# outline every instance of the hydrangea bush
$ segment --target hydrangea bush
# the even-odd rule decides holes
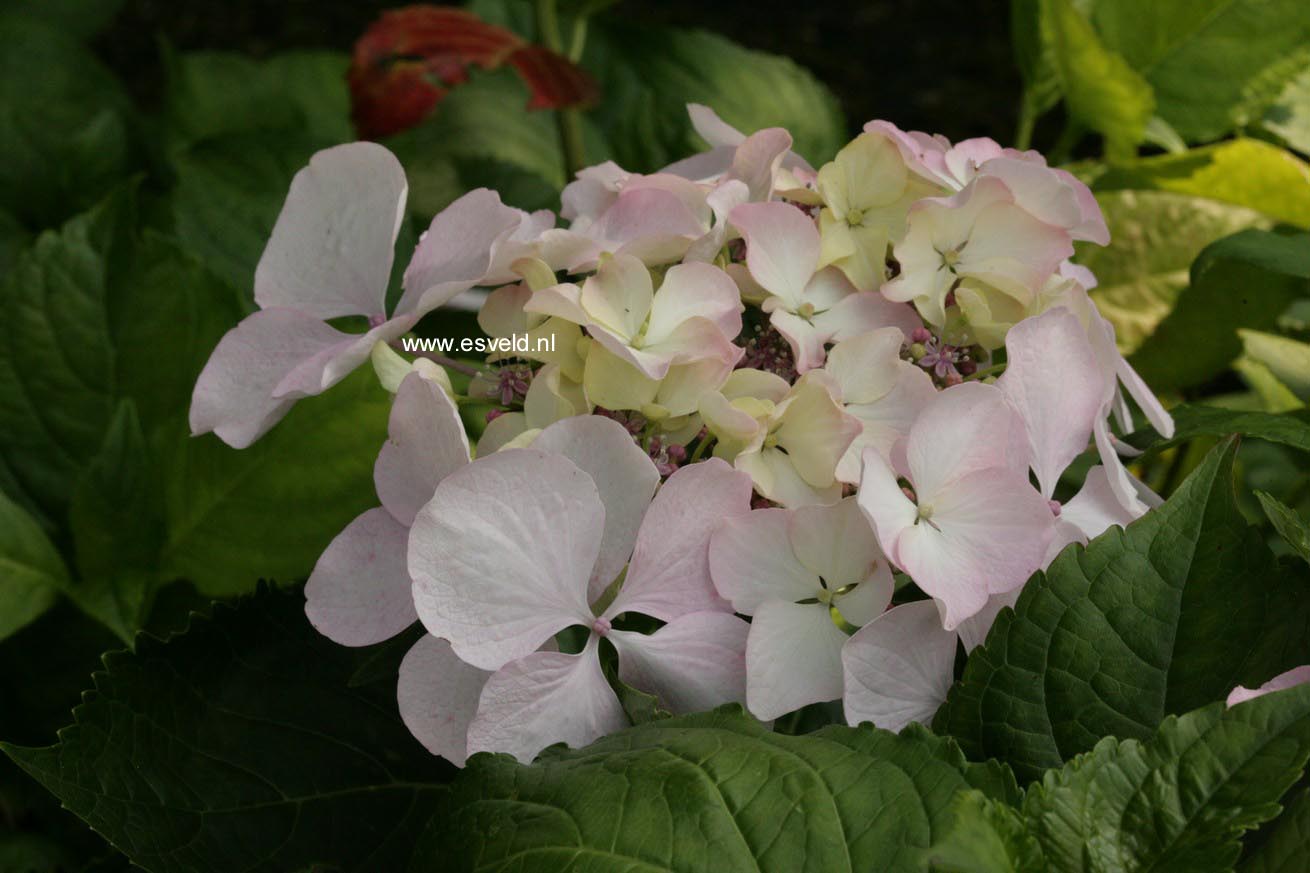
[[[593,0],[482,0],[372,12],[344,8],[249,19],[239,2],[222,17],[269,46],[307,20],[359,37],[352,53],[289,50],[261,59],[158,45],[163,104],[138,106],[97,55],[118,69],[151,11],[137,4],[94,42],[120,3],[20,3],[0,14],[7,52],[0,86],[0,331],[0,871],[547,873],[855,873],[1310,873],[1310,413],[1310,179],[1304,0],[1020,0],[965,33],[918,39],[937,8],[843,19],[837,6],[749,22],[846,87],[839,100],[797,62],[665,21],[677,13]],[[996,102],[976,71],[1008,24],[1023,98]],[[1015,109],[1014,148],[844,120],[842,107],[964,134],[1000,130]],[[737,31],[731,5],[697,10],[697,25]],[[852,89],[882,76],[875,100]]]
[[[420,622],[426,631],[401,663],[397,696],[405,724],[431,752],[459,765],[476,752],[507,752],[525,763],[556,742],[580,748],[630,724],[610,676],[674,714],[738,703],[763,722],[837,700],[846,721],[895,731],[933,719],[954,679],[957,646],[972,651],[1029,578],[1067,549],[1144,516],[1161,500],[1124,466],[1136,410],[1164,439],[1174,436],[1173,420],[1117,350],[1114,330],[1087,295],[1097,278],[1071,261],[1075,241],[1106,244],[1108,228],[1088,187],[1035,152],[1007,149],[986,138],[953,143],[876,120],[817,171],[795,152],[786,129],[737,132],[705,106],[688,108],[709,149],[647,176],[607,163],[584,169],[564,191],[561,215],[508,208],[492,190],[472,190],[437,215],[410,255],[399,300],[389,309],[384,298],[407,188],[403,168],[383,146],[357,142],[322,151],[296,176],[256,274],[256,311],[223,337],[197,382],[190,426],[243,448],[271,429],[298,399],[325,391],[369,360],[395,401],[373,474],[379,506],[360,515],[324,551],[306,585],[307,614],[320,633],[345,646],[375,645]],[[477,318],[489,338],[528,337],[527,352],[499,351],[472,363],[429,352],[407,332],[426,314],[475,287],[490,289]],[[1099,459],[1068,501],[1054,498],[1063,473],[1091,445]],[[484,417],[471,437],[460,407]],[[1267,685],[1278,688],[1302,677],[1303,668]]]

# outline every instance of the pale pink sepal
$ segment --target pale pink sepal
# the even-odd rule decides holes
[[[750,477],[715,458],[678,469],[660,488],[645,515],[622,590],[606,614],[615,615],[623,611],[634,611],[669,621],[686,614],[705,611],[728,611],[727,603],[717,595],[710,575],[709,550],[710,535],[720,521],[743,515],[749,511],[752,486]]]
[[[468,728],[468,750],[470,754],[482,751],[507,753],[527,764],[546,746],[561,742],[577,749],[627,725],[627,719],[618,699],[604,677],[597,653],[598,637],[592,636],[581,654],[571,655],[555,652],[534,652],[506,664],[488,679],[482,691],[476,715]]]
[[[848,640],[842,650],[844,678],[844,709],[848,723],[853,725],[868,721],[883,729],[897,731],[914,722],[928,723],[945,698],[952,682],[957,634],[943,629],[937,609],[932,601],[917,601],[895,607],[866,625]]]
[[[625,683],[655,696],[662,706],[674,713],[700,712],[730,702],[744,703],[746,695],[745,651],[749,624],[734,615],[722,612],[701,612],[680,616],[650,635],[624,631],[611,631],[609,635],[619,654],[619,676]]]
[[[467,664],[456,656],[447,641],[426,634],[408,652],[400,665],[397,692],[400,716],[409,730],[428,751],[462,767],[468,755],[468,729],[476,714],[480,697],[490,673]]]
[[[407,184],[401,164],[389,150],[372,142],[354,142],[318,151],[293,179],[286,199],[255,273],[255,300],[262,309],[292,308],[323,320],[346,315],[377,316],[384,312],[384,298],[394,254],[394,243],[405,212]]]
[[[1310,665],[1294,668],[1277,676],[1255,689],[1238,686],[1227,696],[1226,705],[1230,707],[1262,696],[1266,694],[1287,689],[1310,682]]]
[[[532,448],[567,458],[593,480],[604,508],[604,526],[599,555],[589,576],[588,602],[594,601],[617,577],[632,554],[643,519],[660,478],[659,472],[648,455],[638,447],[626,429],[616,421],[602,416],[589,415],[566,418],[547,427],[533,440]]]
[[[338,643],[349,646],[371,645],[395,636],[417,620],[405,556],[409,530],[381,507],[365,511],[336,536],[319,558],[306,584],[306,615],[318,631]]]
[[[606,513],[593,479],[565,457],[530,449],[505,449],[453,472],[438,485],[431,501],[418,513],[410,534],[408,560],[416,608],[429,633],[450,640],[457,655],[470,663],[489,671],[531,653],[557,632],[573,624],[588,624],[592,617],[587,598],[587,585],[601,548]]]
[[[374,467],[375,488],[384,507],[403,525],[410,525],[418,511],[432,496],[438,482],[470,461],[469,442],[457,409],[440,385],[413,371],[402,380],[390,413],[387,442],[383,445]]]

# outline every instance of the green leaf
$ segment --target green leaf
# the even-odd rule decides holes
[[[1099,283],[1092,293],[1100,311],[1115,326],[1118,345],[1125,354],[1135,349],[1172,310],[1179,294],[1188,284],[1188,269],[1205,246],[1225,236],[1250,227],[1270,227],[1273,221],[1256,211],[1204,198],[1164,191],[1142,190],[1101,191],[1096,196],[1111,232],[1111,241],[1107,247],[1079,244],[1077,260],[1096,274]]]
[[[1296,93],[1292,84],[1310,65],[1310,14],[1301,0],[1157,0],[1147,4],[1126,0],[1012,0],[1012,13],[1016,58],[1024,78],[1026,99],[1039,111],[1049,108],[1051,70],[1056,71],[1071,112],[1096,128],[1091,119],[1100,116],[1104,123],[1126,122],[1127,131],[1150,119],[1150,139],[1160,145],[1212,141],[1273,115],[1273,125],[1290,120],[1294,129],[1298,115],[1285,109]],[[1142,95],[1150,96],[1158,115],[1152,116]],[[1118,92],[1125,105],[1116,105]]]
[[[525,110],[530,95],[524,83],[509,69],[478,76],[451,91],[428,121],[389,140],[387,144],[401,160],[410,179],[410,211],[426,220],[472,187],[490,187],[499,191],[505,201],[524,209],[558,208],[558,195],[566,180],[553,113]],[[600,161],[604,147],[591,131],[588,160]]]
[[[1167,152],[1173,154],[1180,154],[1187,151],[1187,144],[1169,123],[1156,114],[1148,121],[1144,134],[1144,142],[1159,146]]]
[[[0,210],[0,283],[17,260],[22,250],[29,244],[31,236],[18,220],[7,212]]]
[[[835,99],[813,77],[787,59],[748,50],[715,34],[660,28],[636,28],[598,18],[591,24],[583,66],[603,84],[604,96],[598,108],[582,117],[587,162],[614,160],[633,172],[651,172],[706,148],[690,126],[686,103],[706,103],[745,132],[776,125],[787,127],[796,138],[796,149],[815,161],[830,158],[847,138]],[[387,141],[401,159],[411,181],[410,206],[424,220],[473,186],[499,189],[505,201],[526,209],[556,207],[565,176],[554,114],[524,110],[529,96],[523,83],[508,70],[474,75],[469,82],[451,90],[428,121]],[[473,5],[477,14],[533,38],[531,21],[523,19],[527,4],[482,2]]]
[[[1106,168],[1090,180],[1096,192],[1129,189],[1159,190],[1207,198],[1256,210],[1273,219],[1310,229],[1310,165],[1293,154],[1270,143],[1248,138],[1238,139],[1184,152],[1141,159],[1127,164]]]
[[[468,0],[464,7],[488,23],[507,28],[530,42],[539,42],[535,0]],[[563,0],[558,4],[562,6],[575,2],[575,0]],[[562,22],[564,32],[568,31],[567,22]],[[589,38],[594,37],[594,33],[588,33]],[[584,3],[590,0],[579,0]]]
[[[37,19],[18,14],[0,13],[0,42],[6,49],[0,56],[0,206],[33,228],[52,226],[99,201],[125,175],[132,162],[131,105],[115,78],[73,37]]]
[[[631,724],[638,725],[661,719],[670,717],[670,713],[661,708],[658,700],[654,696],[638,690],[618,680],[612,680],[616,694]]]
[[[1113,527],[1085,547],[1071,546],[1029,581],[1013,611],[1001,614],[983,646],[975,650],[935,721],[936,728],[957,738],[971,759],[995,757],[1011,764],[1022,778],[1031,778],[1094,745],[1101,737],[1148,738],[1166,715],[1186,711],[1226,695],[1237,684],[1255,687],[1272,676],[1310,660],[1310,587],[1305,566],[1277,562],[1257,530],[1247,525],[1237,506],[1232,481],[1236,440],[1229,440],[1214,450],[1165,504],[1124,529]]]
[[[1252,437],[1310,452],[1310,410],[1300,410],[1278,414],[1255,411],[1237,410],[1201,404],[1184,404],[1170,409],[1175,422],[1175,436],[1167,441],[1153,431],[1148,429],[1131,434],[1126,441],[1140,449],[1163,449],[1195,438],[1237,434]]]
[[[1310,167],[1284,150],[1257,140],[1243,139],[1177,154],[1149,158],[1110,168],[1102,167],[1082,171],[1094,187],[1112,233],[1108,248],[1079,244],[1078,259],[1094,271],[1102,285],[1093,293],[1100,309],[1115,326],[1121,351],[1133,353],[1172,310],[1188,280],[1187,269],[1206,244],[1246,228],[1268,229],[1280,221],[1304,225],[1310,224]]]
[[[973,771],[953,744],[915,726],[898,736],[872,728],[831,727],[803,737],[776,735],[732,706],[714,712],[657,721],[615,734],[579,750],[550,749],[528,767],[502,755],[475,755],[443,801],[410,871],[485,871],[566,869],[649,871],[826,871],[923,871],[925,849],[948,828],[953,795],[972,786]]]
[[[368,368],[363,368],[323,395],[301,400],[282,422],[250,448],[235,451],[212,436],[172,439],[161,459],[168,535],[161,568],[164,576],[191,579],[201,592],[216,596],[250,591],[259,577],[289,581],[306,577],[329,542],[357,515],[376,503],[372,478],[373,463],[385,438],[391,399]]]
[[[81,467],[98,452],[113,411],[114,356],[106,310],[108,289],[130,256],[135,209],[131,190],[123,189],[89,212],[70,220],[59,232],[45,232],[19,259],[0,286],[0,305],[6,316],[0,323],[0,466],[7,469],[11,497],[30,510],[37,509],[52,517],[61,517]]]
[[[1242,343],[1246,357],[1263,365],[1284,385],[1302,401],[1310,397],[1310,345],[1278,335],[1240,328],[1237,332]],[[1310,237],[1305,238],[1310,242]]]
[[[354,138],[346,80],[349,58],[342,54],[327,52],[289,52],[259,62],[240,55],[214,52],[178,53],[166,50],[164,59],[167,79],[165,114],[167,136],[174,148],[222,135],[260,130],[278,131],[299,130],[329,144],[349,141]]]
[[[1300,557],[1310,563],[1310,527],[1295,511],[1264,491],[1256,491],[1255,494],[1263,510],[1275,529]]]
[[[1122,55],[1153,87],[1161,116],[1189,142],[1213,140],[1260,119],[1266,107],[1275,100],[1285,83],[1310,63],[1310,14],[1303,0],[1156,0],[1147,4],[1130,0],[1095,0],[1091,4],[1093,22],[1107,45]]]
[[[7,10],[38,18],[78,38],[87,38],[101,31],[119,12],[124,0],[7,0]]]
[[[219,338],[243,313],[236,296],[169,240],[152,233],[136,238],[134,192],[125,188],[88,213],[69,221],[60,232],[46,232],[23,254],[0,286],[0,302],[7,314],[0,333],[0,471],[11,497],[49,519],[61,519],[84,467],[100,452],[120,397],[134,399],[148,436],[166,420],[185,439],[184,419],[196,375]]]
[[[931,851],[932,869],[938,873],[1023,873],[1045,869],[1040,845],[1027,830],[1026,823],[1012,805],[993,801],[980,792],[970,791],[958,795],[955,822],[945,838],[933,846]]]
[[[1055,105],[1060,100],[1060,80],[1055,68],[1050,41],[1044,38],[1042,11],[1044,0],[1010,0],[1010,34],[1017,65],[1024,82],[1024,104],[1034,118]]]
[[[45,233],[8,276],[0,296],[11,315],[0,334],[0,421],[5,422],[0,482],[30,511],[42,511],[46,528],[72,540],[79,578],[65,590],[78,605],[128,641],[143,622],[160,576],[157,564],[163,542],[163,484],[157,460],[171,442],[188,442],[186,415],[195,378],[219,338],[243,313],[235,294],[169,240],[151,232],[137,239],[133,192],[126,188],[92,211],[69,222],[60,234]],[[72,530],[66,532],[54,521],[66,518]]]
[[[101,450],[81,475],[73,495],[69,513],[79,578],[67,590],[74,603],[129,643],[144,623],[155,578],[154,574],[164,537],[162,495],[134,403],[123,400],[110,426]]]
[[[1310,235],[1282,235],[1251,229],[1209,245],[1192,265],[1189,287],[1180,294],[1175,308],[1133,354],[1130,362],[1156,391],[1168,391],[1199,384],[1222,372],[1243,351],[1238,328],[1263,329],[1275,327],[1278,317],[1292,301],[1310,292]]]
[[[95,688],[74,711],[74,724],[60,732],[58,744],[44,749],[4,745],[5,753],[141,867],[150,870],[238,870],[274,873],[312,868],[351,871],[402,870],[451,768],[422,749],[402,724],[395,703],[395,675],[404,646],[349,650],[319,636],[304,617],[301,593],[264,593],[233,607],[217,606],[211,618],[195,617],[188,632],[164,642],[146,635],[139,638],[136,653],[114,652],[104,657],[106,670],[94,676]]]
[[[276,220],[292,178],[316,151],[354,139],[345,76],[349,61],[344,55],[328,52],[289,52],[258,62],[238,55],[219,53],[178,54],[166,50],[165,63],[168,79],[165,119],[171,166],[177,179],[169,202],[173,229],[188,250],[250,302],[255,268]]]
[[[1263,839],[1247,855],[1238,867],[1239,873],[1310,873],[1310,790],[1302,789],[1286,806],[1285,811],[1267,827],[1267,835],[1262,832]]]
[[[0,643],[0,737],[8,741],[42,745],[51,741],[57,730],[68,722],[70,710],[79,700],[92,672],[100,667],[101,653],[122,644],[106,629],[67,602],[61,602],[27,627]],[[29,851],[18,859],[31,858],[33,851],[53,860],[45,867],[30,868],[36,873],[125,873],[126,859],[117,867],[92,865],[93,860],[117,853],[75,816],[63,809],[53,795],[0,753],[0,808],[4,809],[5,825],[0,826],[0,871],[27,871],[6,850],[17,853],[19,845]]]
[[[1270,368],[1263,363],[1245,355],[1233,362],[1233,368],[1251,388],[1259,403],[1259,409],[1266,412],[1285,412],[1303,408],[1305,403],[1284,384],[1278,378]]]
[[[715,34],[703,31],[637,27],[610,21],[594,23],[595,37],[589,37],[583,64],[603,84],[602,102],[592,115],[612,146],[611,158],[630,171],[650,172],[706,148],[691,127],[685,104],[693,102],[710,106],[728,123],[747,133],[770,126],[785,126],[795,138],[795,150],[817,166],[831,159],[848,138],[842,113],[834,96],[809,73],[786,58],[750,50]]]
[[[1305,155],[1310,155],[1310,65],[1301,74],[1288,81],[1278,98],[1266,111],[1261,123],[1263,128],[1277,137],[1290,147]]]
[[[638,725],[671,717],[671,713],[662,707],[658,699],[653,695],[639,690],[623,682],[617,674],[617,654],[603,649],[602,656],[602,667],[606,680],[614,692],[631,724]]]
[[[163,429],[187,439],[185,421],[196,379],[221,337],[246,313],[243,301],[250,291],[241,294],[225,283],[173,240],[148,229],[134,248],[131,262],[122,278],[110,287],[108,301],[111,331],[116,351],[116,392],[134,401],[148,438]]]
[[[1310,752],[1310,689],[1302,688],[1281,696],[1270,696],[1229,710],[1221,702],[1166,722],[1151,741],[1144,744],[1107,738],[1089,755],[1046,778],[1026,795],[1025,812],[1035,822],[1048,859],[1068,859],[1055,870],[1085,870],[1087,846],[1101,864],[1091,869],[1126,870],[1147,869],[1188,873],[1229,870],[1239,854],[1238,835],[1277,814],[1279,797],[1297,780]],[[1154,828],[1140,826],[1144,814],[1161,823]],[[1092,814],[1082,821],[1073,819],[1073,810],[1086,810]]]
[[[315,151],[332,144],[309,134],[255,132],[234,134],[205,141],[173,157],[173,166],[177,179],[170,201],[174,232],[187,250],[234,288],[240,290],[253,308],[254,273],[295,173],[306,164]]]
[[[1151,86],[1118,54],[1103,43],[1090,23],[1070,0],[1044,0],[1042,20],[1045,38],[1049,41],[1055,66],[1070,116],[1105,137],[1107,154],[1115,158],[1130,158],[1144,137],[1146,127],[1155,110],[1155,101]]]
[[[1231,870],[1239,855],[1241,833],[1273,818],[1279,811],[1278,799],[1299,777],[1310,755],[1310,686],[1302,686],[1230,708],[1219,702],[1164,722],[1152,737],[1143,742],[1106,737],[1089,753],[1052,772],[1027,790],[1019,815],[982,798],[960,805],[957,830],[1005,850],[1007,856],[989,865],[970,868],[985,873],[1013,870],[1023,873],[1219,873]],[[1032,840],[1040,847],[1040,856],[1031,854]],[[1290,841],[1294,848],[1300,836],[1293,831]]]
[[[68,584],[68,573],[62,559],[37,522],[16,503],[0,492],[0,640],[5,639],[37,618],[54,604],[57,593]]]

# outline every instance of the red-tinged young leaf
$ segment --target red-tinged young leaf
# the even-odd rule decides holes
[[[510,55],[508,61],[530,89],[531,95],[527,108],[531,110],[561,108],[590,105],[598,99],[599,93],[595,82],[584,70],[555,53],[539,45],[526,45]]]
[[[349,79],[355,125],[363,137],[382,137],[412,127],[429,115],[450,89],[467,81],[470,66],[490,70],[509,64],[530,88],[529,109],[552,109],[586,105],[595,101],[598,92],[595,83],[584,71],[557,53],[529,43],[511,31],[485,22],[466,10],[417,4],[383,14],[356,43]]]

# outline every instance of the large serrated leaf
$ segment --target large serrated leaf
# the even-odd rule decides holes
[[[1300,776],[1310,755],[1310,686],[1304,686],[1229,708],[1220,702],[1166,721],[1147,741],[1105,739],[1061,769],[1051,771],[1028,790],[1018,811],[984,798],[965,796],[958,809],[957,827],[936,851],[947,863],[942,870],[987,873],[1226,873],[1239,858],[1241,833],[1275,817],[1280,810],[1278,800]],[[1243,869],[1243,873],[1303,870],[1296,852],[1304,847],[1304,812],[1296,809],[1285,830],[1279,828]],[[988,853],[965,864],[954,863],[966,841],[989,848]]]
[[[95,675],[95,689],[74,712],[75,723],[61,731],[58,744],[45,749],[4,745],[7,754],[138,865],[148,871],[241,871],[271,873],[311,869],[371,871],[402,869],[451,769],[421,748],[400,721],[395,702],[395,675],[405,641],[372,649],[345,649],[318,635],[305,618],[300,593],[263,593],[235,607],[216,607],[212,618],[194,617],[188,631],[167,641],[139,637],[136,653],[118,652],[105,656],[106,671]]]
[[[6,316],[0,322],[0,463],[9,470],[10,496],[30,510],[37,510],[52,520],[63,515],[78,471],[97,451],[114,410],[115,357],[106,309],[111,284],[130,259],[135,207],[132,192],[124,188],[91,211],[71,219],[60,231],[46,231],[17,261],[0,286],[0,304]]]
[[[1168,714],[1183,712],[1224,696],[1238,684],[1254,687],[1280,672],[1310,661],[1310,592],[1304,564],[1276,560],[1256,529],[1248,527],[1236,505],[1231,472],[1237,442],[1231,439],[1213,451],[1167,502],[1124,530],[1114,527],[1084,547],[1070,546],[1046,570],[1030,579],[1013,611],[1001,614],[983,646],[976,650],[935,721],[936,728],[957,738],[971,758],[996,757],[1011,764],[1022,778],[1031,778],[1096,744],[1102,737],[1147,738]]]
[[[1296,795],[1290,801],[1284,800],[1286,807],[1283,813],[1258,834],[1260,838],[1238,867],[1239,873],[1310,873],[1310,788],[1292,792]]]
[[[898,736],[870,727],[833,726],[799,738],[774,734],[733,706],[715,712],[656,721],[611,736],[578,751],[550,749],[533,765],[523,766],[506,756],[476,755],[444,800],[410,870],[437,873],[568,870],[777,872],[924,871],[926,848],[949,827],[955,793],[973,787],[1000,799],[1016,799],[1013,779],[999,778],[994,766],[967,765],[955,745],[915,726]]]

